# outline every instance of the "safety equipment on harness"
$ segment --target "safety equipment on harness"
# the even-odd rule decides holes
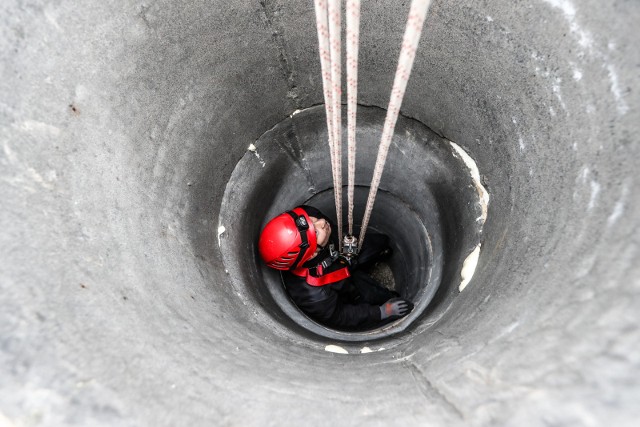
[[[291,273],[300,277],[304,277],[308,285],[315,286],[322,286],[340,281],[351,277],[348,267],[349,261],[336,250],[334,244],[330,244],[328,248],[329,253],[323,260],[313,267],[301,267],[296,269],[292,269]],[[331,272],[327,272],[327,269],[337,262],[341,265],[337,268],[333,268]]]
[[[413,308],[413,304],[406,300],[399,298],[395,298],[388,301],[384,304],[380,306],[381,320],[393,317],[399,318],[404,316],[408,314]]]
[[[331,272],[319,276],[314,274],[312,268],[304,268],[304,267],[292,270],[291,273],[299,277],[303,277],[308,285],[316,287],[332,284],[351,277],[351,274],[347,266],[346,262],[343,262],[343,266]]]
[[[334,244],[330,244],[328,249],[329,253],[327,257],[322,260],[319,264],[315,266],[315,272],[317,276],[322,276],[325,270],[330,266],[340,257],[340,253],[336,250]]]
[[[315,228],[304,208],[297,207],[274,218],[264,228],[259,238],[258,247],[260,255],[268,266],[280,270],[287,270],[299,267],[306,261],[314,256],[317,246],[317,240]]]
[[[343,241],[343,253],[346,258],[350,260],[358,255],[359,251],[358,238],[353,235],[345,235]]]

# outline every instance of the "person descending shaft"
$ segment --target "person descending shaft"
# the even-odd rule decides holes
[[[336,236],[332,234],[332,225],[328,217],[314,207],[303,205],[281,214],[269,221],[260,235],[258,246],[261,257],[268,266],[282,271],[286,289],[291,298],[304,313],[315,321],[334,328],[348,330],[359,330],[372,329],[407,315],[414,308],[412,303],[382,286],[368,274],[368,270],[377,262],[388,258],[391,253],[388,236],[376,233],[367,233],[366,243],[357,257],[344,257],[337,252],[338,243]]]

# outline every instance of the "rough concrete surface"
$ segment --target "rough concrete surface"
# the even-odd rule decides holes
[[[220,203],[234,167],[258,137],[295,111],[323,102],[312,5],[310,1],[135,1],[3,0],[0,9],[0,426],[268,425],[635,425],[640,417],[640,276],[639,111],[638,1],[555,0],[505,1],[433,1],[401,112],[464,148],[475,160],[491,199],[477,271],[463,292],[449,296],[402,337],[369,343],[370,354],[346,346],[347,355],[324,350],[343,344],[297,334],[268,319],[260,302],[234,293],[218,247]],[[386,108],[409,2],[370,1],[363,4],[359,104]]]

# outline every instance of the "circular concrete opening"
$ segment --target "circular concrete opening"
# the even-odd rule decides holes
[[[257,261],[253,241],[266,217],[331,188],[327,160],[307,147],[327,144],[301,128],[313,121],[308,111],[294,115],[269,144],[259,137],[294,112],[323,102],[313,1],[99,1],[78,3],[69,1],[2,1],[0,140],[0,424],[92,426],[329,425],[477,426],[514,425],[636,425],[640,415],[640,309],[640,197],[639,186],[640,62],[639,1],[433,1],[403,104],[400,121],[382,189],[408,203],[427,186],[438,206],[443,241],[442,282],[427,308],[403,333],[372,343],[337,343],[302,328],[281,310],[265,285],[267,272]],[[362,4],[358,102],[386,108],[410,2],[370,1]],[[460,195],[476,191],[467,177],[448,176],[439,159],[465,167],[439,135],[417,137],[419,122],[464,148],[477,162],[492,197],[482,239],[464,224],[477,218],[475,206]],[[359,151],[376,138],[385,113],[361,109]],[[460,266],[479,240],[483,245],[473,280],[459,294]],[[360,157],[361,186],[369,186],[370,164]],[[252,165],[244,170],[250,188],[232,173],[240,161]],[[328,343],[342,346],[349,354],[325,352]]]
[[[429,306],[441,285],[441,295],[458,285],[457,276],[451,272],[460,270],[459,256],[451,256],[478,239],[482,224],[478,219],[478,196],[465,163],[455,156],[448,142],[417,121],[405,118],[399,120],[370,223],[371,230],[388,234],[394,253],[389,262],[397,292],[414,303],[415,308],[408,316],[376,329],[355,332],[334,329],[313,321],[294,305],[284,288],[280,273],[263,265],[257,256],[256,244],[260,231],[271,218],[288,209],[301,204],[309,204],[319,209],[332,218],[336,218],[323,106],[318,106],[297,113],[283,121],[249,145],[247,152],[236,166],[225,191],[220,216],[220,231],[228,235],[221,247],[225,265],[239,294],[254,294],[266,311],[276,318],[283,318],[285,324],[293,323],[312,334],[344,341],[368,341],[393,336],[406,330],[414,323],[429,316]],[[358,140],[354,218],[356,229],[363,216],[384,117],[382,109],[362,107],[359,114],[357,134]],[[347,207],[345,186],[343,206],[345,228]],[[447,235],[456,236],[444,248],[443,237]],[[443,283],[443,274],[448,269],[448,282]]]

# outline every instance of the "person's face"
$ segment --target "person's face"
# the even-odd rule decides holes
[[[320,252],[320,246],[325,247],[328,243],[331,232],[331,228],[329,223],[324,219],[319,219],[315,217],[311,216],[309,218],[314,226],[316,235],[318,248],[317,247],[316,253]]]

